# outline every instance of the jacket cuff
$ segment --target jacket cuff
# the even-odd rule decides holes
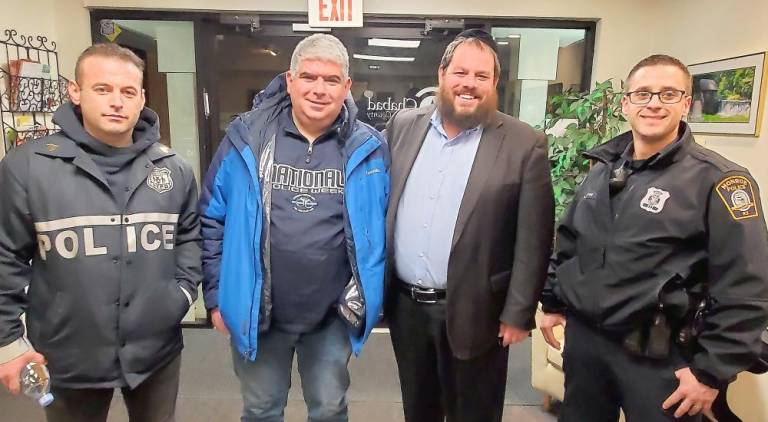
[[[535,308],[532,310],[503,310],[500,316],[500,322],[516,327],[520,329],[530,331],[536,327],[535,320]]]
[[[204,305],[207,310],[211,310],[219,307],[218,298],[218,290],[212,291],[204,292]]]
[[[32,349],[32,347],[24,336],[23,336],[13,341],[9,344],[0,348],[0,364],[8,362],[14,359]]]
[[[690,367],[691,372],[692,372],[699,382],[709,387],[717,390],[721,390],[728,385],[728,381],[722,381],[704,371],[694,367]]]
[[[551,297],[541,298],[541,309],[544,313],[551,314],[565,314],[567,310],[567,306],[560,301]]]

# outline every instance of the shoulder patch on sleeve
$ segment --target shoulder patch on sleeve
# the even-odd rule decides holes
[[[729,211],[734,220],[740,220],[758,217],[759,213],[757,207],[754,190],[752,183],[747,177],[741,176],[730,176],[720,181],[716,187],[717,192],[720,197]]]

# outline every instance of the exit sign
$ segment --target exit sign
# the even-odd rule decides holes
[[[363,0],[308,0],[308,22],[311,27],[363,27]]]

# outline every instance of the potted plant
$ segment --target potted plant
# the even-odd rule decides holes
[[[538,128],[547,133],[553,186],[556,209],[556,221],[560,220],[572,200],[578,186],[584,179],[590,167],[590,161],[581,155],[584,151],[594,148],[619,134],[625,121],[621,111],[622,92],[614,90],[611,79],[597,83],[591,92],[578,92],[568,91],[552,96],[548,103],[548,109],[543,126]]]

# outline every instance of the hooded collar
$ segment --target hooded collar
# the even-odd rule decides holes
[[[81,112],[79,107],[69,102],[60,106],[53,115],[53,122],[58,125],[65,136],[73,141],[76,145],[89,151],[101,155],[107,155],[121,153],[121,149],[112,147],[99,140],[86,131],[83,125]],[[147,149],[160,139],[159,118],[153,110],[145,107],[141,112],[133,131],[133,144],[125,149],[125,152],[137,154]],[[75,156],[77,152],[63,146],[60,148],[48,147],[47,151],[56,156]]]

